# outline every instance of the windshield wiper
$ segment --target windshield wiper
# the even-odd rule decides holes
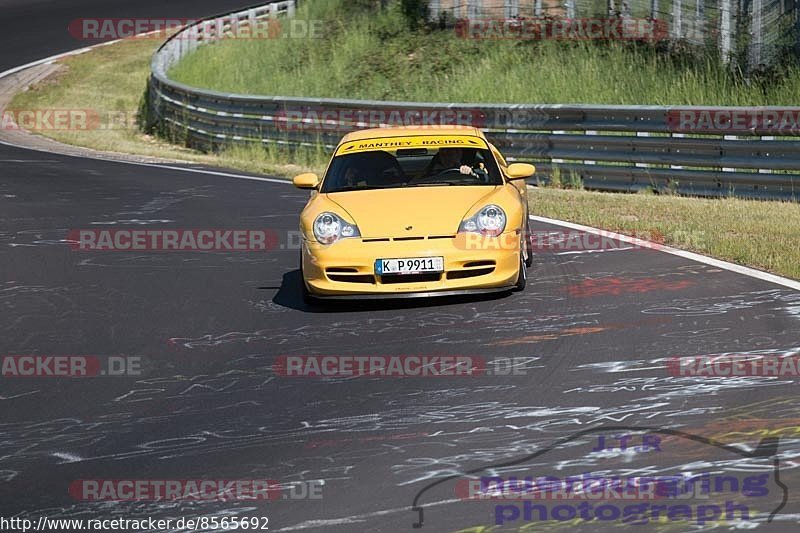
[[[410,183],[405,186],[410,187],[420,187],[431,186],[450,185],[454,185],[461,184],[451,181],[426,181],[418,183]]]
[[[401,185],[371,185],[367,186],[351,186],[341,187],[331,191],[326,191],[326,193],[331,193],[351,191],[360,190],[385,189],[392,188],[398,188],[403,186]]]

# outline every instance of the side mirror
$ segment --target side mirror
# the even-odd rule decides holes
[[[506,172],[507,176],[509,180],[515,180],[528,178],[534,175],[536,170],[534,165],[526,163],[513,163],[508,166]]]
[[[312,173],[306,173],[295,176],[292,181],[294,186],[301,189],[316,189],[320,182],[320,178],[316,174]]]

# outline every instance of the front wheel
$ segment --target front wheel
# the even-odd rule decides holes
[[[305,279],[303,271],[303,264],[302,253],[301,251],[300,262],[300,281],[302,300],[304,304],[311,305],[317,303],[316,299],[312,296],[305,282]]]
[[[316,301],[311,294],[306,285],[304,280],[301,278],[301,282],[302,299],[303,303],[308,305],[312,305],[316,303]]]
[[[528,267],[532,266],[534,261],[533,257],[532,234],[530,228],[530,219],[526,218],[526,224],[525,247],[527,258],[525,261],[525,266]]]
[[[521,251],[520,255],[518,279],[517,280],[514,289],[516,291],[522,291],[526,288],[527,274],[527,270],[524,258],[524,256]]]

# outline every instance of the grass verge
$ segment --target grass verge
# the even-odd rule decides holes
[[[322,173],[329,156],[323,150],[307,149],[265,148],[257,145],[232,148],[216,156],[170,144],[163,140],[143,133],[138,128],[136,116],[143,98],[148,76],[151,56],[160,43],[153,40],[134,39],[96,48],[89,52],[60,60],[61,72],[15,96],[8,106],[9,110],[88,110],[99,118],[95,127],[78,130],[47,129],[34,132],[63,143],[97,150],[156,157],[231,168],[246,171],[287,177],[300,172],[311,171]]]
[[[734,199],[700,199],[667,195],[619,194],[537,188],[529,191],[531,214],[559,219],[629,235],[651,235],[664,244],[764,270],[795,279],[800,279],[800,205],[795,203]]]
[[[389,3],[389,8],[378,10],[379,3],[348,0],[326,0],[322,2],[303,2],[295,18],[316,31],[300,32],[287,22],[273,39],[230,39],[201,48],[180,62],[169,75],[184,83],[228,92],[292,96],[452,102],[565,103],[681,105],[794,105],[800,90],[800,70],[794,66],[776,70],[768,79],[746,82],[718,61],[717,57],[682,48],[666,50],[652,45],[616,42],[546,41],[503,39],[467,39],[459,36],[454,29],[424,28],[409,30],[396,2]]]

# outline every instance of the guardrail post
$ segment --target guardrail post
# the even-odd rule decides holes
[[[631,18],[631,9],[630,0],[620,0],[620,18],[626,20]]]
[[[642,131],[636,133],[637,138],[638,137],[650,137],[650,132]],[[635,163],[635,166],[641,168],[648,168],[650,165],[647,163]]]
[[[758,169],[758,172],[762,174],[772,174],[774,170],[770,169]],[[760,140],[765,141],[772,141],[776,138],[773,136],[762,136],[761,135]]]
[[[551,162],[557,164],[564,163],[564,159],[560,158],[551,158]],[[562,130],[554,130],[552,133],[555,135],[562,135],[566,133],[566,131]]]
[[[681,4],[682,0],[673,0],[673,9],[672,34],[672,38],[677,40],[682,38],[682,11],[681,13],[682,6]]]
[[[564,7],[565,7],[566,17],[568,19],[574,19],[575,17],[575,4],[574,0],[565,0]]]
[[[587,130],[584,135],[591,136],[596,135],[599,133],[595,130]],[[596,160],[584,160],[583,163],[588,165],[592,165],[596,164]]]
[[[504,0],[503,17],[505,19],[514,19],[519,17],[519,0]]]
[[[704,0],[695,0],[696,3],[695,8],[694,33],[694,38],[697,40],[698,44],[704,44],[705,18],[705,5]]]
[[[751,37],[750,52],[748,60],[748,70],[757,69],[761,63],[762,57],[762,48],[763,44],[762,29],[762,0],[751,0]]]
[[[197,26],[193,26],[188,30],[189,48],[194,51],[198,45],[198,31]]]
[[[731,140],[735,141],[739,138],[735,135],[724,135],[722,140]],[[726,167],[722,167],[722,171],[725,172],[735,172],[736,168]]]
[[[185,53],[185,49],[184,40],[181,36],[180,33],[177,37],[178,45],[178,54],[179,58],[180,58],[184,57]]]
[[[231,32],[234,37],[234,38],[238,38],[240,33],[239,30],[239,17],[238,15],[234,15],[231,21]]]
[[[731,39],[731,0],[720,0],[719,5],[720,18],[719,43],[720,55],[722,62],[727,64],[730,60],[732,40]]]
[[[685,138],[686,135],[682,133],[673,133],[670,135],[674,138]],[[683,167],[684,166],[678,165],[670,165],[670,169],[682,169]]]

